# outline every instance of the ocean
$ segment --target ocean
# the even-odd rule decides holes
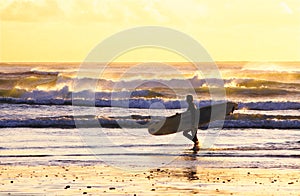
[[[88,165],[105,164],[130,170],[160,167],[166,165],[182,166],[199,165],[204,167],[245,168],[283,168],[300,169],[300,62],[217,62],[218,70],[221,77],[203,76],[202,71],[210,69],[210,64],[201,63],[202,70],[190,63],[128,63],[114,63],[107,65],[103,63],[91,63],[88,70],[77,63],[0,63],[0,70],[0,139],[0,165]],[[187,106],[185,99],[186,94],[193,94],[195,104],[200,107],[217,102],[230,101],[238,103],[238,108],[218,126],[205,127],[201,127],[198,132],[198,137],[202,143],[209,141],[210,145],[202,149],[196,154],[191,151],[192,143],[180,133],[164,136],[153,136],[148,133],[147,126],[150,121],[185,111]],[[211,95],[220,93],[225,96]]]

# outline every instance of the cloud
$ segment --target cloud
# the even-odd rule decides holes
[[[159,23],[163,24],[171,21],[184,24],[186,20],[186,16],[192,20],[200,16],[204,13],[203,7],[195,6],[195,1],[191,0],[186,3],[182,3],[182,1],[176,0],[167,0],[163,1],[149,0],[92,0],[88,1],[82,0],[8,0],[5,4],[0,6],[0,16],[2,21],[34,22],[65,21],[72,23],[87,23],[100,22],[115,23],[150,24]]]
[[[65,0],[67,1],[60,2],[59,5],[64,12],[66,16],[68,21],[79,23],[103,22],[123,24],[143,22],[145,23],[150,22],[160,22],[165,20],[165,17],[155,8],[154,1],[142,0],[96,0],[92,1],[72,0]]]
[[[293,14],[293,10],[289,7],[287,3],[283,2],[280,3],[280,4],[282,7],[282,11],[285,13],[289,14]]]
[[[57,19],[63,17],[63,13],[62,10],[60,10],[56,1],[48,0],[33,1],[27,0],[28,1],[20,0],[21,1],[16,0],[11,2],[11,3],[7,5],[1,10],[0,15],[2,21],[9,21],[28,22],[45,21]]]
[[[176,0],[166,0],[162,1],[154,0],[91,0],[87,1],[83,0],[7,0],[4,5],[0,5],[0,16],[2,21],[37,22],[41,22],[58,21],[81,25],[93,23],[105,23],[113,26],[128,25],[162,25],[179,27],[200,28],[227,28],[243,26],[247,25],[252,26],[286,26],[290,25],[294,26],[299,25],[300,20],[299,1],[291,1],[283,4],[281,0],[266,0],[262,1],[254,0],[245,1],[235,0],[224,0],[220,1],[214,0],[208,1],[186,0],[188,1]]]

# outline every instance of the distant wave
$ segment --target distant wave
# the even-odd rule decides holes
[[[224,127],[227,128],[252,128],[271,129],[300,129],[300,121],[298,120],[281,120],[273,119],[271,120],[252,120],[250,121],[246,120],[232,121],[234,120],[229,121],[225,121],[225,123]]]
[[[47,71],[42,71],[34,70],[30,70],[32,71],[18,72],[0,72],[0,77],[7,76],[9,76],[11,79],[12,77],[17,79],[23,77],[21,76],[25,77],[28,76],[47,75],[52,75],[56,76],[60,73],[57,71],[53,72]]]
[[[77,124],[80,127],[93,127],[114,128],[147,128],[148,124],[151,120],[151,116],[146,116],[136,115],[121,117],[108,117],[88,115],[81,116],[74,116],[43,117],[32,119],[0,119],[0,128],[15,127],[22,127],[45,128],[51,127],[56,128],[75,128]],[[255,114],[234,114],[227,117],[223,125],[224,128],[265,128],[288,129],[300,129],[300,117],[298,116],[265,115]],[[210,128],[218,125],[219,121],[215,121],[210,124]],[[198,128],[206,129],[207,125]],[[156,117],[154,119],[161,119],[164,117]]]
[[[43,117],[32,119],[0,119],[0,128],[15,127],[23,127],[42,128],[46,128],[50,127],[55,128],[75,128],[76,126],[75,120],[73,116],[60,116],[56,117]],[[151,119],[131,119],[121,118],[115,119],[117,118],[101,117],[97,117],[90,115],[86,115],[82,116],[77,116],[75,117],[82,128],[82,126],[91,127],[100,127],[111,128],[121,128],[120,123],[122,127],[139,128],[147,127],[145,124]],[[99,124],[92,123],[96,120],[94,119],[98,120]]]
[[[179,101],[180,100],[170,101],[157,98],[151,99],[138,98],[113,100],[104,99],[96,100],[88,100],[74,99],[72,104],[72,100],[68,99],[32,99],[10,98],[0,98],[0,103],[19,104],[43,105],[68,105],[85,106],[106,107],[110,107],[133,108],[143,108],[147,109],[151,107],[151,108],[156,109],[164,109],[162,108],[171,109],[178,109],[187,107],[187,103],[183,100]]]
[[[89,84],[94,84],[96,89],[111,90],[117,87],[131,89],[135,89],[137,83],[142,85],[138,88],[164,88],[167,86],[170,88],[186,88],[188,83],[192,88],[200,88],[207,87],[209,82],[210,87],[219,87],[224,84],[225,88],[254,89],[271,89],[293,91],[300,89],[300,73],[293,73],[285,74],[286,78],[294,78],[293,80],[279,81],[259,79],[255,79],[250,77],[235,78],[227,79],[208,78],[204,79],[197,76],[189,78],[157,79],[142,79],[122,80],[117,82],[103,78],[97,79],[88,77],[76,78],[76,74],[65,73],[64,71],[36,70],[32,69],[31,71],[8,73],[4,72],[0,72],[0,90],[7,90],[16,89],[29,91],[42,89],[51,90],[59,90],[66,86],[70,89],[73,89],[76,85],[76,89],[82,90],[90,88]],[[270,73],[271,78],[274,78],[274,74]]]
[[[237,113],[226,117],[226,119],[223,126],[225,128],[252,128],[279,129],[300,129],[300,116],[288,115],[273,115],[251,114],[241,114]],[[219,127],[220,122],[216,121],[214,121],[209,125],[212,129],[214,126]],[[205,126],[201,128],[207,128],[207,126]]]
[[[165,87],[146,88],[136,89],[119,90],[111,92],[98,90],[100,91],[93,92],[90,90],[84,90],[76,92],[71,91],[68,86],[64,86],[64,87],[58,90],[40,90],[20,89],[0,90],[0,97],[5,97],[29,99],[33,100],[36,99],[58,99],[62,98],[67,99],[71,99],[72,97],[81,98],[86,98],[91,95],[97,99],[105,99],[130,97],[131,98],[137,97],[150,98],[177,98],[172,89]],[[296,99],[300,99],[300,85],[299,88],[294,90],[288,89],[263,88],[259,88],[229,87],[225,87],[225,90],[227,97],[237,99],[247,97],[259,98],[264,97],[269,98],[276,97],[280,98],[285,96],[292,97]],[[217,88],[199,87],[196,88],[191,90],[202,96],[208,96],[211,90],[221,90]],[[190,90],[184,88],[180,89],[180,83],[177,88],[173,87],[176,89],[184,92]],[[32,82],[31,85],[35,85]],[[294,85],[293,88],[297,88]]]
[[[242,103],[244,102],[239,102],[238,105],[239,109],[243,109],[258,110],[300,110],[300,102],[296,102],[284,101],[280,102],[272,101],[267,101],[265,102],[248,102]]]

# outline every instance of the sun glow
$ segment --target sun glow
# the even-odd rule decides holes
[[[107,0],[81,1],[37,0],[3,0],[0,5],[0,62],[22,62],[26,61],[59,62],[73,61],[82,62],[92,48],[107,37],[125,29],[146,25],[164,26],[176,29],[191,36],[204,46],[214,59],[220,61],[228,60],[269,61],[293,61],[300,60],[300,39],[299,35],[300,13],[300,1],[284,1],[264,0],[263,3],[259,0],[231,1],[202,1],[190,0],[186,1],[174,0],[154,1],[142,0],[138,1],[122,0],[111,1]],[[145,61],[154,57],[162,61],[178,61],[176,55],[172,54],[162,55],[161,51],[152,51],[148,54],[143,51],[136,51],[125,58],[121,61]]]
[[[257,63],[253,62],[245,65],[242,70],[244,71],[249,70],[267,71],[282,72],[296,72],[294,71],[300,72],[300,65],[297,63],[296,62],[294,66],[292,63],[289,67],[289,65],[285,63],[285,64],[276,63],[272,62],[268,63],[269,62],[259,62]]]

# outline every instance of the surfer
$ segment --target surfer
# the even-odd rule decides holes
[[[191,95],[187,95],[186,98],[187,104],[188,102],[188,107],[187,111],[190,112],[191,112],[191,119],[192,125],[191,130],[188,130],[183,131],[183,135],[188,138],[194,142],[194,149],[198,148],[199,141],[198,140],[197,135],[198,123],[194,121],[198,120],[197,118],[196,120],[196,115],[197,107],[193,102],[193,96]],[[189,133],[191,131],[191,136]]]

